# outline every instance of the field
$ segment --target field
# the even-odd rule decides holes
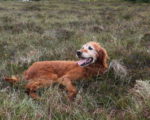
[[[65,0],[49,0],[51,1],[33,2],[0,2],[0,120],[122,120],[146,120],[150,119],[150,12],[150,4],[142,3],[133,3],[116,0],[110,0],[95,2],[88,2]],[[95,77],[89,80],[82,80],[75,83],[79,91],[79,92],[74,102],[71,102],[66,99],[66,92],[58,85],[51,86],[50,88],[45,88],[38,91],[42,96],[42,100],[34,100],[26,95],[24,87],[26,80],[14,85],[4,82],[2,77],[6,76],[17,75],[22,78],[22,72],[28,68],[34,61],[53,60],[76,60],[75,51],[80,48],[82,44],[92,40],[98,42],[108,51],[110,67],[108,71],[103,75]]]

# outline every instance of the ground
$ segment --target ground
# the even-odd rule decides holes
[[[0,120],[15,120],[19,119],[30,120],[45,120],[49,119],[56,120],[118,120],[122,119],[127,120],[146,120],[150,119],[150,87],[149,83],[150,77],[150,16],[150,5],[145,3],[132,3],[115,0],[111,0],[95,2],[89,2],[65,0],[62,1],[54,0],[53,1],[31,2],[0,2],[0,82]],[[4,76],[18,75],[18,76],[22,77],[22,72],[28,68],[34,61],[53,60],[76,60],[75,51],[80,48],[82,44],[93,40],[98,42],[108,51],[109,57],[110,69],[103,75],[88,79],[89,80],[82,80],[75,83],[78,88],[79,92],[74,102],[69,102],[66,98],[66,92],[58,85],[53,86],[39,90],[39,94],[42,93],[42,99],[38,101],[32,99],[25,94],[24,86],[26,82],[24,81],[15,85],[12,85],[3,81]]]

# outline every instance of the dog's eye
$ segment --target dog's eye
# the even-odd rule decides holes
[[[89,50],[93,50],[93,48],[89,46],[88,48]]]

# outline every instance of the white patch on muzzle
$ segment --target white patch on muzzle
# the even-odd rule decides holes
[[[95,49],[92,45],[86,44],[84,45],[83,46],[81,50],[80,50],[81,52],[83,48],[85,50],[88,52],[82,52],[81,56],[78,56],[78,58],[82,59],[78,61],[78,65],[83,66],[87,66],[93,63],[97,60],[97,59],[96,55],[97,57],[97,53]]]

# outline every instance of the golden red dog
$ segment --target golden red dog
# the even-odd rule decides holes
[[[106,70],[108,66],[107,63],[108,56],[106,50],[100,46],[100,44],[96,42],[89,42],[84,45],[83,45],[81,49],[76,52],[77,57],[81,60],[77,61],[42,61],[33,63],[25,72],[24,75],[25,79],[29,81],[28,82],[25,88],[26,88],[27,92],[30,96],[34,98],[38,98],[38,96],[36,93],[37,89],[47,86],[48,86],[54,83],[58,83],[61,84],[65,87],[68,92],[68,96],[71,101],[76,95],[77,93],[77,91],[75,87],[72,83],[73,82],[76,80],[78,80],[101,74],[103,74]],[[11,82],[16,82],[20,80],[15,77],[11,78],[5,78],[5,80]]]

